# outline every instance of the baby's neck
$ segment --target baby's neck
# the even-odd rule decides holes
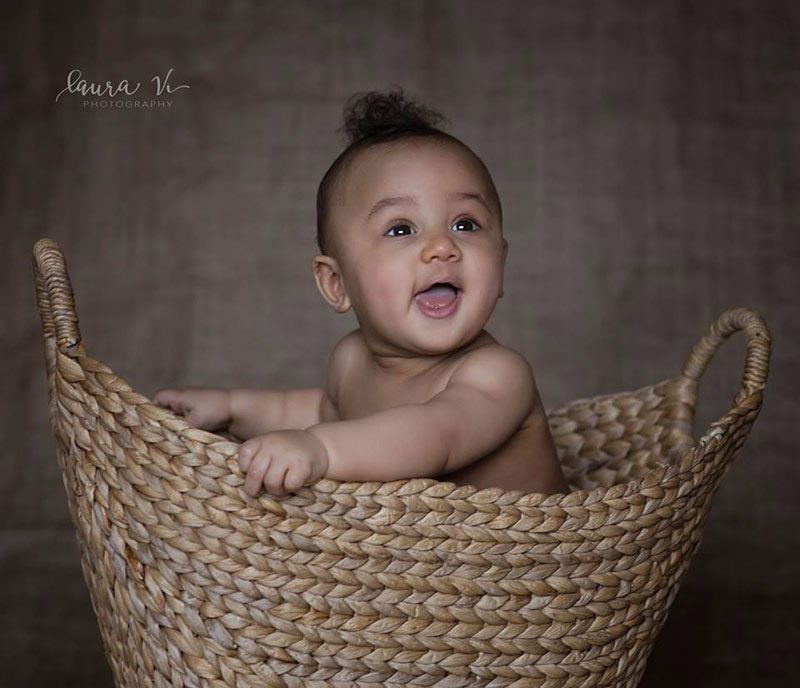
[[[374,367],[388,377],[402,380],[414,378],[424,374],[440,366],[453,358],[453,354],[449,353],[436,356],[403,356],[381,355],[370,352],[369,358]]]
[[[427,355],[410,352],[399,352],[385,349],[369,342],[361,331],[361,337],[367,351],[367,358],[376,370],[388,377],[401,380],[411,379],[446,365],[454,360],[459,358],[469,351],[495,341],[489,333],[484,330],[470,342],[455,350],[436,355]]]

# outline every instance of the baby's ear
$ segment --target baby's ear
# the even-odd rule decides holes
[[[318,289],[328,304],[338,313],[344,313],[351,309],[351,303],[344,286],[340,268],[336,259],[328,255],[320,254],[312,259],[312,270]]]

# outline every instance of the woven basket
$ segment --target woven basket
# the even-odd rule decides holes
[[[50,402],[49,413],[85,575],[117,686],[363,686],[522,687],[635,686],[699,540],[714,492],[759,412],[770,358],[770,332],[756,311],[741,307],[724,312],[693,347],[679,376],[638,390],[577,400],[547,414],[572,493],[548,496],[466,486],[431,479],[346,483],[324,479],[285,498],[246,496],[236,459],[238,441],[191,427],[169,410],[156,406],[84,351],[64,258],[56,242],[42,238],[33,249],[36,292],[43,328]],[[719,344],[739,329],[745,330],[747,353],[743,378],[732,408],[694,444],[691,431],[699,380]]]

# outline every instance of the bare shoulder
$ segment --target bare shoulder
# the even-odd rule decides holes
[[[332,350],[328,360],[328,366],[326,376],[326,390],[330,398],[336,403],[341,380],[352,368],[363,354],[363,342],[360,330],[356,329],[350,332],[339,340]]]
[[[348,368],[352,364],[363,354],[364,347],[363,338],[359,328],[350,332],[340,339],[334,347],[329,358],[329,367],[339,370]]]
[[[478,348],[468,353],[450,378],[448,385],[465,384],[479,387],[484,393],[497,398],[515,397],[529,409],[533,408],[539,397],[532,368],[527,359],[520,353],[513,349],[498,343],[493,343]]]

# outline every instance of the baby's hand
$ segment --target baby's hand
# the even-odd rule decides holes
[[[324,445],[314,434],[305,430],[291,429],[271,432],[251,439],[242,444],[238,456],[238,463],[241,470],[246,473],[245,490],[250,496],[257,496],[263,484],[273,496],[283,496],[288,492],[294,492],[307,483],[311,483],[325,476],[328,469],[328,454]]]
[[[179,389],[163,389],[158,391],[154,397],[153,401],[160,406],[168,408],[185,416],[186,422],[194,427],[210,431],[225,429],[231,422],[230,395],[229,390],[193,387]]]

